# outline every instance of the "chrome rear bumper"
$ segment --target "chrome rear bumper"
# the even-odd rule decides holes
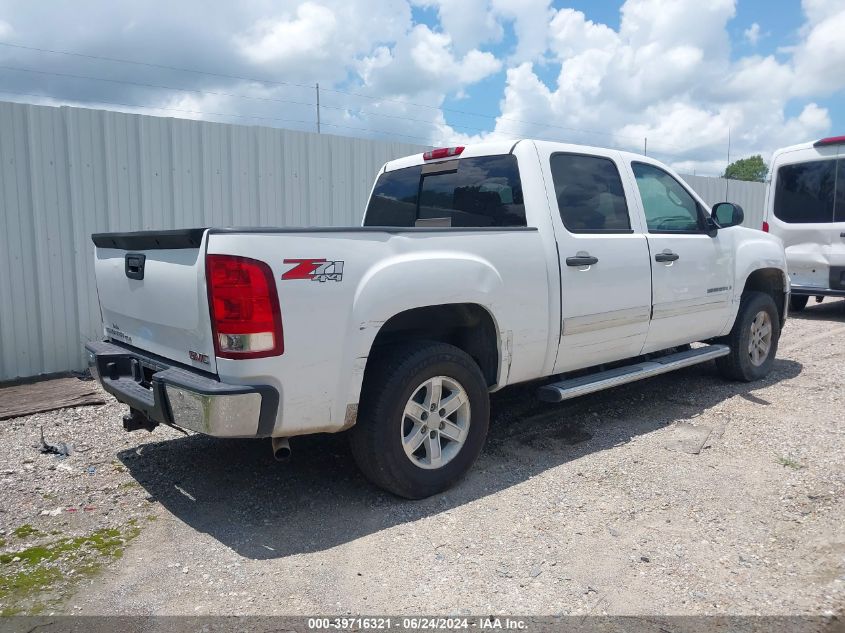
[[[107,392],[154,422],[176,426],[217,437],[267,437],[272,433],[278,408],[279,394],[273,387],[234,385],[221,382],[211,375],[171,364],[165,359],[110,342],[93,342],[85,345],[90,371]]]

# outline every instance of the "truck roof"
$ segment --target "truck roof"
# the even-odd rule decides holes
[[[627,158],[648,158],[641,154],[616,149],[552,141],[543,141],[527,138],[503,141],[489,141],[462,146],[459,157],[464,158],[479,156],[498,155],[510,153],[519,142],[534,142],[557,146],[563,151],[591,153],[597,151],[605,152],[609,151],[616,152]],[[389,161],[385,165],[383,171],[391,171],[421,164],[425,161],[423,152]],[[452,156],[444,156],[443,159],[448,159]]]

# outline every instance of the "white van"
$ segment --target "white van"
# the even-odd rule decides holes
[[[815,296],[819,302],[825,296],[845,296],[845,136],[837,136],[777,150],[773,155],[771,167],[771,182],[768,189],[762,230],[781,238],[784,243],[791,282],[791,309],[798,310],[804,309],[810,296]]]

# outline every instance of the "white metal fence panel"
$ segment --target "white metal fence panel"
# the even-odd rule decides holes
[[[763,183],[728,180],[720,178],[684,175],[684,179],[708,204],[712,205],[718,202],[728,201],[738,204],[743,207],[745,217],[743,225],[755,229],[760,229],[762,225],[767,184]]]
[[[425,150],[422,146],[324,135],[271,128],[242,126],[65,107],[60,108],[0,102],[0,325],[0,380],[79,369],[85,364],[80,346],[87,340],[100,338],[101,328],[94,278],[92,232],[213,226],[358,225],[376,172],[387,160]],[[764,185],[731,181],[728,199],[744,205],[749,226],[759,227],[758,215],[762,210]],[[688,177],[690,183],[709,203],[724,200],[724,180]]]
[[[423,146],[314,134],[278,129],[172,119],[67,107],[58,108],[0,102],[0,313],[0,380],[83,368],[82,342],[100,337],[101,329],[94,277],[91,233],[100,232],[220,225],[350,225],[359,223],[377,170],[390,159],[423,151]]]

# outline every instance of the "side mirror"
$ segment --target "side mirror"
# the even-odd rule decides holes
[[[721,228],[727,228],[739,225],[744,221],[744,213],[742,207],[736,204],[728,202],[716,203],[712,208],[711,216],[717,225]]]

